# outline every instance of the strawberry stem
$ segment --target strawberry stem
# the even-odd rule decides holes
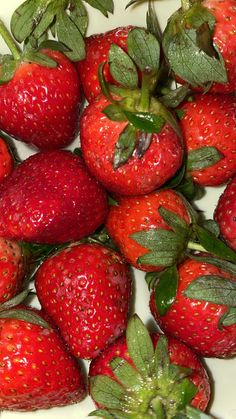
[[[19,47],[15,41],[13,39],[10,33],[1,19],[0,20],[0,34],[10,50],[15,60],[20,60],[21,55],[21,51]]]
[[[148,112],[149,111],[150,103],[150,75],[148,74],[142,73],[142,85],[141,92],[140,107],[140,111],[144,112]]]

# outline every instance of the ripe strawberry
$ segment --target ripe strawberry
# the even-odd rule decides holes
[[[231,247],[236,251],[236,176],[234,176],[225,189],[221,195],[218,202],[214,213],[214,217],[219,226],[221,235],[226,242]]]
[[[236,144],[235,140],[236,132],[236,102],[234,97],[229,95],[200,94],[196,94],[191,102],[185,102],[180,108],[183,112],[183,116],[179,123],[181,127],[188,154],[188,164],[187,168],[195,182],[203,186],[216,186],[226,183],[236,172],[236,161],[235,157],[236,151]]]
[[[4,33],[4,37],[12,51],[12,56],[6,56],[1,67],[0,104],[1,109],[0,122],[0,128],[8,134],[23,142],[28,143],[41,150],[60,148],[64,147],[72,142],[75,138],[78,132],[79,110],[81,103],[81,99],[80,84],[76,68],[65,55],[60,52],[49,49],[42,49],[40,52],[27,50],[21,53],[18,46],[13,41],[4,28],[2,23],[0,23],[0,32]]]
[[[119,153],[119,139],[129,126],[127,121],[114,121],[105,116],[103,111],[112,103],[101,94],[96,99],[87,106],[82,115],[80,125],[80,133],[82,153],[86,163],[93,175],[109,190],[118,194],[129,195],[138,195],[151,192],[161,186],[176,173],[182,163],[183,149],[181,141],[176,133],[170,124],[166,123],[159,133],[148,134],[140,133],[136,135],[136,141],[138,144],[130,157],[125,159],[121,164],[116,165],[116,152]],[[128,134],[127,141],[131,144],[131,134]],[[140,152],[139,148],[144,146],[145,152]]]
[[[163,417],[170,418],[177,417],[177,412],[186,413],[194,412],[198,409],[205,410],[208,404],[210,396],[210,386],[208,376],[201,362],[193,351],[182,343],[174,339],[155,333],[150,335],[138,317],[134,316],[129,322],[125,336],[118,339],[90,364],[89,374],[91,395],[99,409],[92,413],[96,416],[108,417],[109,412],[113,417],[124,417],[121,412],[125,412],[125,418],[140,417],[140,413],[146,418],[154,417],[158,418]],[[194,417],[189,415],[183,417]]]
[[[0,238],[0,275],[1,279],[0,284],[0,303],[7,301],[14,297],[20,290],[22,286],[23,279],[25,275],[26,271],[26,259],[22,249],[21,245],[14,241]]]
[[[190,224],[190,217],[184,200],[179,194],[170,189],[164,189],[159,191],[153,192],[147,195],[130,197],[119,197],[117,205],[111,206],[106,222],[106,226],[109,234],[129,263],[138,269],[146,271],[154,271],[163,268],[160,258],[165,262],[165,257],[164,252],[169,251],[171,247],[171,243],[164,243],[160,237],[156,239],[157,243],[157,249],[153,252],[148,253],[149,248],[148,244],[148,235],[150,235],[150,244],[154,243],[154,234],[159,231],[164,232],[171,230],[161,215],[158,210],[162,207],[172,212],[180,217],[188,224]],[[183,250],[183,245],[179,242],[170,264],[172,264],[175,258],[180,257]],[[136,238],[137,233],[143,235],[140,239]],[[169,239],[173,242],[173,236]]]
[[[3,183],[0,192],[0,236],[36,243],[46,243],[50,244],[61,243],[79,239],[93,232],[104,222],[107,212],[107,200],[105,192],[95,179],[91,177],[80,157],[67,150],[56,150],[40,152],[23,161]]]
[[[14,163],[12,155],[9,150],[4,140],[0,136],[0,182],[12,172],[14,165]]]
[[[186,259],[178,268],[179,279],[177,292],[175,301],[164,315],[160,315],[160,311],[155,302],[155,291],[151,295],[150,306],[152,314],[163,331],[179,339],[203,356],[221,358],[234,356],[236,353],[236,334],[235,311],[235,303],[234,294],[236,287],[236,274],[235,265],[226,263],[221,259],[215,259],[200,257],[198,260],[190,259]]]
[[[45,260],[36,274],[36,288],[38,297],[42,305],[59,329],[74,355],[84,359],[94,358],[103,349],[123,332],[126,326],[131,290],[131,275],[128,266],[117,252],[95,243],[91,244],[86,243],[72,245]]]
[[[30,411],[57,406],[62,406],[79,402],[84,398],[86,393],[84,379],[77,361],[71,355],[56,331],[52,328],[45,328],[41,322],[45,316],[39,310],[34,310],[33,314],[41,317],[37,320],[38,324],[32,323],[32,314],[27,307],[21,306],[19,318],[11,318],[11,311],[4,312],[5,318],[0,318],[0,406],[1,410]]]
[[[132,28],[132,26],[128,26],[126,27],[118,27],[104,33],[92,35],[86,38],[85,39],[85,45],[86,55],[85,59],[77,62],[77,66],[82,86],[86,98],[90,103],[101,91],[101,89],[98,77],[98,69],[101,64],[108,61],[108,55],[111,44],[116,44],[126,51],[127,51],[127,37],[129,32]],[[108,63],[106,64],[104,70],[105,79],[109,82],[114,83],[114,80],[110,72]]]

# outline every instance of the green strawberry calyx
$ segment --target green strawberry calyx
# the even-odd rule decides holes
[[[195,409],[189,405],[197,392],[197,387],[193,384],[189,378],[192,371],[187,368],[179,366],[171,362],[168,351],[168,343],[167,339],[164,335],[160,335],[155,350],[152,340],[148,331],[138,316],[134,315],[130,320],[127,327],[126,336],[127,347],[131,362],[119,357],[112,359],[110,363],[111,370],[114,375],[114,379],[104,375],[97,375],[90,378],[90,384],[91,394],[96,403],[103,407],[89,414],[106,418],[121,418],[125,419],[132,418],[140,419],[163,418],[188,418],[192,417],[190,412],[194,413],[196,418],[205,418],[210,417]]]
[[[201,86],[207,89],[212,82],[227,83],[227,74],[224,61],[217,47],[213,41],[213,36],[215,24],[215,17],[207,8],[203,6],[201,0],[182,0],[182,7],[173,14],[169,19],[163,34],[163,50],[171,68],[175,74],[193,86]]]

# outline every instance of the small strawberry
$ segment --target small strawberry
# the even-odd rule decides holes
[[[214,213],[214,217],[220,228],[220,233],[222,237],[227,243],[231,247],[236,251],[236,176],[234,176],[225,189],[222,193],[219,199]]]
[[[205,95],[199,94],[194,95],[193,100],[186,102],[179,107],[181,114],[183,111],[183,116],[180,121],[184,141],[186,145],[188,157],[187,160],[187,170],[195,182],[203,186],[217,186],[226,183],[236,172],[236,143],[235,139],[236,135],[236,101],[234,97],[230,95],[219,95],[206,93]]]
[[[81,158],[70,151],[62,150],[56,150],[36,153],[25,160],[15,168],[12,174],[7,177],[2,185],[0,193],[0,236],[35,243],[46,243],[50,244],[61,243],[79,239],[93,232],[104,222],[107,212],[107,200],[105,191],[88,172]]]
[[[153,291],[151,295],[150,306],[152,314],[163,331],[179,339],[203,356],[220,358],[231,357],[236,354],[236,317],[235,298],[234,298],[236,287],[236,270],[235,265],[222,260],[199,255],[196,259],[186,259],[178,268],[178,273],[179,279],[176,297],[173,303],[163,315],[161,312],[161,304],[157,308],[156,299],[158,296],[158,292]]]
[[[125,336],[118,339],[99,356],[91,362],[89,371],[90,393],[99,409],[91,413],[96,416],[123,418],[162,418],[171,419],[175,417],[187,418],[192,417],[200,417],[199,409],[204,411],[208,404],[210,396],[210,387],[208,375],[200,360],[192,350],[177,340],[156,333],[150,334],[136,314],[130,319]]]
[[[130,299],[131,289],[131,274],[128,266],[117,252],[95,243],[74,244],[62,250],[45,260],[36,273],[36,288],[39,301],[58,327],[74,355],[84,359],[94,358],[102,350],[125,330]]]
[[[82,86],[86,99],[90,102],[101,92],[101,88],[98,76],[98,71],[100,64],[108,61],[109,50],[111,45],[116,44],[127,52],[127,39],[129,31],[133,28],[131,25],[126,27],[118,27],[104,33],[95,34],[85,38],[85,45],[86,57],[82,60],[77,62],[77,66]],[[115,81],[110,72],[108,63],[104,68],[104,75],[107,82],[112,83]]]
[[[11,153],[6,143],[3,138],[0,137],[0,182],[12,172],[14,165],[14,161]]]
[[[0,406],[1,410],[25,411],[32,411],[38,409],[45,409],[51,407],[57,407],[79,402],[85,397],[86,392],[84,380],[77,360],[72,357],[64,343],[56,331],[49,324],[45,324],[45,316],[42,312],[35,309],[31,310],[25,306],[21,306],[13,310],[0,311]]]
[[[1,66],[0,105],[1,109],[0,120],[0,128],[8,134],[19,140],[32,145],[39,149],[52,149],[65,147],[75,139],[78,132],[79,110],[81,103],[80,85],[75,67],[63,53],[51,49],[27,50],[21,52],[0,21],[0,32],[11,49],[12,55],[3,57]]]
[[[236,46],[236,42],[234,34],[236,27],[236,21],[235,0],[200,0],[188,1],[182,1],[182,7],[177,10],[169,19],[163,35],[163,49],[173,71],[178,76],[194,87],[200,86],[205,89],[211,88],[211,92],[220,93],[234,93],[236,86],[236,57],[235,52]]]

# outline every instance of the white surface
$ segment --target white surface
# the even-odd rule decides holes
[[[211,408],[211,414],[220,419],[236,419],[236,392],[235,388],[236,374],[236,360],[220,360],[212,359],[206,361],[214,382],[214,396]],[[87,6],[90,14],[89,34],[101,32],[119,26],[130,24],[146,26],[146,16],[147,2],[143,2],[139,5],[125,11],[125,6],[129,0],[114,0],[115,6],[115,14],[107,19],[97,12]],[[1,416],[2,419],[62,419],[66,418],[75,419],[85,419],[90,411],[94,410],[94,405],[88,396],[86,400],[76,405],[62,408],[58,408],[30,413],[12,413],[4,412]],[[149,296],[147,288],[143,278],[143,273],[136,271],[135,280],[136,284],[135,303],[134,309],[139,314],[143,321],[148,322],[151,318],[148,306]],[[209,188],[205,197],[197,203],[199,208],[205,211],[207,217],[211,217],[219,195],[223,188]],[[163,28],[168,17],[179,5],[178,0],[159,0],[155,5],[162,28]],[[10,0],[9,2],[1,1],[0,10],[0,17],[8,24],[9,18],[14,10],[23,0]],[[17,147],[22,158],[28,156],[33,151],[27,146],[17,143]],[[0,42],[1,49],[1,53],[7,51]]]

